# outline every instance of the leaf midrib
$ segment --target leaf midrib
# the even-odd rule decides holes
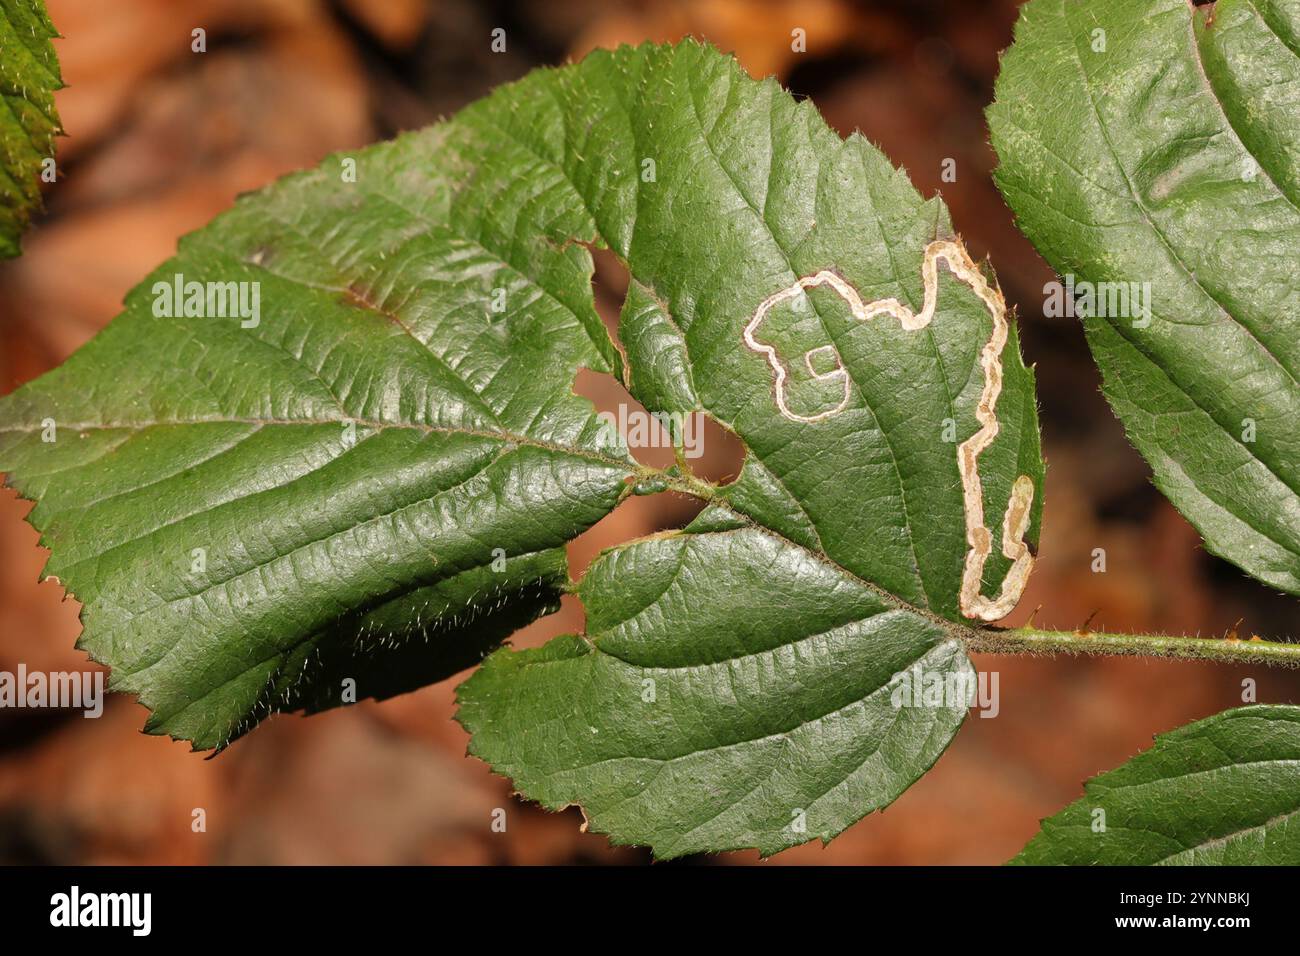
[[[968,638],[976,635],[979,628],[945,618],[928,609],[917,607],[880,585],[859,576],[849,569],[841,565],[827,554],[790,539],[774,529],[759,523],[747,515],[715,501],[715,506],[725,510],[727,517],[742,523],[750,530],[769,536],[784,545],[800,551],[854,583],[867,589],[889,606],[891,610],[910,612],[943,630],[948,637],[966,644]],[[723,535],[736,533],[739,529],[693,532],[683,528],[672,533],[678,535]],[[621,544],[620,548],[630,547],[663,534],[643,536]]]
[[[254,426],[315,426],[352,424],[377,430],[400,429],[492,439],[566,455],[628,470],[629,475],[662,476],[661,472],[632,461],[512,433],[410,423],[397,423],[366,419],[285,419],[228,417],[222,417],[118,423],[68,423],[60,426],[75,431],[142,431],[149,428],[215,424],[240,424]],[[858,575],[837,562],[823,551],[808,547],[785,536],[745,514],[728,507],[725,511],[729,517],[773,538],[812,557],[832,570],[867,588],[895,609],[909,611],[940,627],[949,635],[964,642],[966,637],[975,633],[975,628],[945,618],[928,609],[917,607],[880,585]],[[669,482],[673,490],[696,497],[704,497],[698,487]],[[40,432],[42,428],[34,427],[0,429],[0,436],[7,434],[31,435]]]
[[[1068,0],[1061,0],[1061,20],[1065,23],[1070,40],[1070,48],[1085,90],[1090,108],[1107,152],[1123,179],[1131,200],[1145,222],[1179,268],[1202,293],[1221,313],[1250,337],[1264,354],[1288,376],[1296,388],[1300,390],[1300,380],[1257,336],[1251,328],[1235,315],[1206,288],[1173,247],[1164,233],[1155,223],[1134,185],[1115,148],[1108,128],[1102,119],[1092,87],[1092,77],[1088,72],[1078,45],[1079,39],[1070,22]],[[1211,100],[1218,101],[1207,81]],[[1253,156],[1237,138],[1244,151]],[[1199,62],[1199,51],[1193,58]],[[1230,121],[1227,126],[1232,129]]]
[[[1243,768],[1283,765],[1292,766],[1300,764],[1300,758],[1269,758],[1249,761],[1235,761],[1214,767],[1195,769],[1155,779],[1111,786],[1099,783],[1087,788],[1087,796],[1095,795],[1102,798],[1118,792],[1131,791],[1179,780]],[[1152,862],[1152,865],[1163,863],[1185,852],[1202,850],[1208,847],[1225,844],[1235,837],[1253,830],[1265,829],[1278,822],[1300,814],[1300,796],[1294,807],[1265,821],[1211,837],[1190,845],[1182,845],[1179,851]],[[1115,828],[1153,834],[1176,843],[1180,842],[1176,836],[1156,830],[1150,826],[1124,826]]]
[[[916,547],[913,516],[907,502],[907,493],[897,452],[888,430],[883,426],[875,409],[866,398],[867,392],[857,378],[852,368],[846,363],[845,368],[888,451],[893,468],[912,561],[911,571],[927,604],[933,604],[921,567]],[[741,187],[720,157],[710,138],[710,131],[706,130],[696,97],[696,89],[693,85],[688,94],[701,141],[713,163],[763,228],[771,245],[782,257],[792,281],[800,278],[790,254],[768,224],[764,216]],[[809,299],[812,309],[828,338],[838,346],[839,342],[832,334],[815,299]],[[896,285],[902,293],[910,299],[910,295],[899,279],[891,250],[890,263]],[[820,531],[814,518],[803,509],[815,533],[821,541]],[[929,340],[938,362],[942,365],[932,333]],[[689,361],[688,337],[683,336],[683,343]],[[883,229],[877,218],[877,225],[883,237]],[[729,82],[729,89],[734,87],[734,82]]]
[[[704,753],[749,745],[770,740],[787,740],[790,735],[806,726],[826,719],[850,708],[865,703],[883,692],[892,692],[889,683],[885,682],[864,696],[856,697],[836,706],[832,706],[823,713],[801,720],[777,730],[757,736],[728,741],[664,757],[658,757],[634,754],[621,754],[547,772],[543,775],[548,778],[587,770],[602,764],[627,760],[646,761],[665,765]],[[571,659],[528,661],[524,666],[541,667],[571,663]],[[945,649],[945,643],[940,643],[926,649],[924,653],[915,658],[916,662],[924,660],[937,652]],[[893,708],[900,714],[906,708]],[[552,720],[563,720],[562,714]],[[643,668],[649,670],[657,668]]]
[[[1300,804],[1297,807],[1279,814],[1259,824],[1241,828],[1183,849],[1153,862],[1151,865],[1162,865],[1183,853],[1190,852],[1194,853],[1213,848],[1225,846],[1236,838],[1253,831],[1265,831],[1300,814]]]
[[[1223,117],[1225,124],[1243,150],[1287,203],[1300,216],[1300,208],[1287,190],[1283,189],[1269,168],[1249,147],[1234,123],[1231,115],[1218,95],[1211,80],[1202,55],[1201,46],[1196,37],[1196,16],[1188,16],[1188,27],[1193,60],[1203,80],[1210,99],[1215,103]],[[1294,56],[1300,57],[1273,29],[1252,0],[1245,0],[1270,33],[1278,38],[1286,49]]]
[[[415,430],[423,434],[443,434],[472,437],[502,442],[503,446],[492,461],[496,461],[516,448],[528,447],[626,470],[629,475],[645,473],[647,469],[635,462],[511,433],[413,424],[389,424],[365,420],[244,419],[227,417],[216,419],[199,419],[170,422],[157,421],[128,426],[104,424],[66,424],[62,426],[77,431],[105,430],[110,431],[122,430],[134,435],[154,427],[185,427],[210,424],[241,424],[253,426],[259,430],[267,425],[309,427],[350,424],[370,428],[377,433],[391,429]],[[213,508],[205,508],[113,545],[101,552],[80,558],[73,566],[100,559],[103,555],[141,540]],[[33,434],[41,429],[0,429],[0,436],[7,434]],[[56,474],[65,469],[57,469],[44,474]],[[84,463],[79,462],[66,467],[79,467]],[[112,454],[120,446],[116,446],[106,454]],[[125,493],[135,493],[141,489],[137,488]],[[213,507],[221,507],[231,502],[225,502]]]
[[[409,422],[395,422],[363,418],[276,418],[217,416],[182,419],[159,419],[121,423],[99,422],[59,423],[59,427],[74,431],[141,431],[154,428],[231,424],[257,426],[302,426],[351,425],[378,430],[412,430],[424,433],[448,434],[499,440],[512,444],[529,446],[628,469],[632,473],[646,473],[653,470],[640,465],[633,460],[604,455],[595,451],[548,441],[504,430],[498,431],[447,426],[438,426]],[[30,435],[43,431],[39,425],[25,428],[0,428],[0,437],[7,434]],[[67,467],[79,467],[80,462]]]

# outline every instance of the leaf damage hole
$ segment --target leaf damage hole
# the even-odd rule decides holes
[[[724,484],[738,476],[744,461],[745,447],[741,439],[705,412],[697,410],[687,413],[650,411],[633,397],[619,381],[609,374],[581,368],[575,380],[574,393],[593,403],[602,420],[638,463],[659,470],[665,470],[679,464],[679,455],[684,458],[694,476],[716,484]]]
[[[660,470],[670,468],[678,461],[673,445],[679,444],[694,476],[716,484],[728,483],[739,475],[744,459],[745,449],[741,439],[705,412],[671,413],[650,410],[633,398],[628,389],[632,372],[620,335],[620,315],[631,281],[631,273],[626,263],[607,246],[582,242],[593,260],[592,291],[597,310],[623,360],[623,380],[584,368],[580,369],[574,388],[575,393],[590,400],[627,442],[630,453],[640,463]]]

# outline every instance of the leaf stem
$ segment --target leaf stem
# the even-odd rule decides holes
[[[713,502],[717,497],[717,485],[700,478],[690,469],[684,458],[679,458],[679,465],[661,469],[648,466],[638,466],[636,473],[639,478],[644,480],[661,481],[665,490],[696,498],[706,502]]]
[[[1192,637],[1151,634],[1114,634],[1085,631],[1057,631],[1023,627],[1004,630],[985,628],[972,630],[965,640],[969,651],[1002,654],[1045,654],[1127,655],[1236,663],[1252,663],[1286,667],[1300,667],[1300,643],[1267,641],[1254,637],[1249,639]]]

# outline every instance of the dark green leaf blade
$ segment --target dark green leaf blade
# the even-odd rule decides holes
[[[1189,865],[1300,865],[1300,707],[1261,705],[1230,710],[1156,737],[1156,745],[1120,767],[1087,781],[1083,798],[1043,822],[1043,829],[1011,863],[1034,865]]]
[[[53,552],[46,570],[84,603],[82,648],[112,668],[111,687],[135,693],[154,711],[148,729],[192,740],[200,748],[223,746],[270,711],[348,702],[347,677],[356,699],[408,690],[414,675],[435,680],[456,672],[516,625],[551,607],[564,581],[562,546],[616,505],[634,465],[607,448],[591,406],[570,390],[579,366],[608,370],[617,356],[593,309],[588,250],[551,241],[553,234],[593,240],[591,221],[580,202],[556,203],[557,174],[531,155],[507,157],[476,130],[469,113],[464,119],[326,163],[250,197],[181,243],[179,253],[128,296],[126,311],[59,369],[0,400],[0,466],[21,494],[40,501],[29,517]],[[228,302],[248,305],[247,314],[154,314],[176,282],[214,288],[237,282]],[[508,203],[493,200],[499,181],[512,171],[529,172]],[[401,654],[380,651],[403,640],[414,645]],[[422,645],[427,659],[416,669],[408,660]],[[497,609],[517,599],[525,614]]]
[[[1294,263],[1300,243],[1300,140],[1300,49],[1294,41],[1300,21],[1296,5],[1268,0],[1227,0],[1194,9],[1184,0],[1034,0],[1024,6],[1013,46],[1005,56],[988,122],[1001,161],[996,178],[1021,227],[1056,270],[1080,283],[1110,283],[1107,293],[1149,282],[1150,316],[1127,314],[1085,319],[1085,331],[1104,378],[1104,390],[1132,440],[1153,468],[1156,484],[1201,532],[1209,549],[1278,589],[1300,594],[1300,301]]]
[[[860,817],[889,803],[933,764],[964,719],[967,701],[919,707],[901,696],[895,676],[914,667],[931,681],[970,682],[975,677],[960,642],[930,621],[793,545],[746,523],[654,538],[608,552],[589,571],[578,590],[589,615],[587,635],[557,639],[539,650],[494,654],[459,690],[459,718],[473,734],[471,750],[511,777],[518,789],[552,809],[580,802],[591,830],[610,834],[614,843],[648,844],[661,859],[695,852],[756,847],[765,855],[819,837],[826,842]]]
[[[33,213],[42,206],[39,185],[44,163],[53,159],[55,139],[62,131],[52,94],[63,87],[59,65],[51,40],[58,36],[45,10],[43,0],[0,0],[0,93],[7,107],[0,116],[0,259],[16,257],[21,251],[20,241]]]

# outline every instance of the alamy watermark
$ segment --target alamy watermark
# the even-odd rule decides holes
[[[54,672],[28,671],[25,664],[20,663],[16,672],[0,671],[0,709],[52,708],[57,709],[81,709],[85,718],[97,718],[102,715],[104,702],[104,675],[103,671],[89,672]]]
[[[944,670],[926,670],[918,663],[893,675],[890,680],[891,702],[895,709],[912,708],[961,710],[976,708],[981,718],[994,718],[1000,713],[1000,676],[998,671],[975,671],[965,668],[956,671]]]
[[[1044,284],[1044,316],[1050,318],[1131,318],[1133,328],[1145,328],[1150,325],[1152,316],[1151,308],[1152,298],[1150,282],[1103,282],[1077,281],[1073,274],[1066,274],[1063,282],[1054,281]]]
[[[154,297],[153,312],[154,317],[240,318],[242,328],[256,328],[260,323],[260,281],[187,281],[182,273],[176,273],[170,282],[162,280],[155,282],[151,289]]]
[[[597,416],[602,424],[601,442],[606,447],[624,452],[633,448],[682,448],[684,456],[689,459],[699,458],[704,452],[704,417],[702,413],[650,412],[620,403],[616,412],[602,410]]]
[[[151,935],[152,894],[148,892],[83,892],[78,885],[72,885],[68,892],[51,895],[50,926],[57,928],[94,928],[113,927],[128,928],[136,938]]]

